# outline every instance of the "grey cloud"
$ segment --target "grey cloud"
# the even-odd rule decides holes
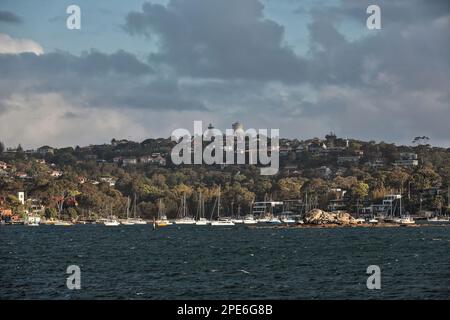
[[[0,10],[0,22],[10,23],[14,23],[18,24],[23,22],[21,18],[13,12]]]
[[[142,7],[142,11],[129,13],[126,18],[125,30],[133,35],[143,35],[147,37],[157,37],[161,43],[160,52],[152,55],[150,60],[170,65],[181,75],[204,78],[235,79],[261,80],[265,81],[276,80],[291,82],[304,78],[305,62],[283,43],[284,28],[277,23],[264,17],[263,12],[264,6],[257,0],[231,0],[227,1],[217,0],[187,0],[183,1],[171,0],[167,6],[145,3]]]
[[[375,1],[369,0],[342,0],[337,3],[330,3],[330,1],[315,1],[305,6],[305,1],[298,0],[293,2],[299,3],[299,7],[294,12],[301,14],[321,15],[330,19],[340,19],[338,20],[352,19],[359,22],[364,26],[367,17],[366,12],[367,6],[375,4],[380,6],[385,27],[388,26],[410,23],[424,23],[434,19],[448,15],[450,12],[450,2],[447,0],[382,0]]]
[[[137,59],[131,54],[121,51],[111,54],[106,54],[95,51],[89,51],[80,56],[76,56],[65,52],[55,52],[47,54],[37,55],[25,53],[13,55],[8,54],[0,55],[0,72],[2,76],[0,80],[0,96],[5,99],[14,94],[27,93],[58,93],[62,94],[71,101],[77,101],[80,106],[91,107],[136,108],[142,108],[152,110],[201,110],[205,108],[202,102],[190,97],[181,95],[177,79],[166,79],[161,75],[157,75],[151,67]]]
[[[124,52],[109,55],[94,51],[79,57],[59,52],[37,56],[30,54],[0,55],[0,73],[5,76],[0,81],[0,97],[4,98],[16,93],[43,92],[59,92],[78,106],[110,108],[117,110],[139,112],[139,119],[154,123],[152,128],[168,128],[204,117],[225,129],[232,121],[241,120],[246,126],[280,128],[282,135],[303,138],[324,134],[331,130],[340,135],[365,139],[408,142],[413,135],[428,135],[435,141],[449,143],[450,129],[446,123],[449,113],[450,57],[450,17],[443,1],[427,2],[416,0],[382,2],[383,30],[367,33],[353,41],[338,26],[348,19],[361,21],[361,30],[365,29],[365,2],[345,1],[337,8],[329,5],[310,11],[312,21],[309,26],[310,51],[307,57],[299,57],[284,43],[284,26],[264,17],[262,4],[255,0],[183,0],[171,0],[167,6],[145,3],[141,11],[128,13],[125,28],[130,34],[153,38],[160,44],[159,50],[145,63]],[[11,107],[0,100],[0,108]],[[171,119],[166,124],[161,119]]]

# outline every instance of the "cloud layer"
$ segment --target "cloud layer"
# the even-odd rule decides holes
[[[308,42],[301,45],[308,47],[308,55],[300,56],[286,40],[286,33],[295,31],[286,29],[282,19],[274,19],[259,0],[172,0],[166,5],[145,3],[140,10],[125,15],[123,30],[131,36],[147,39],[150,48],[143,59],[118,47],[117,52],[107,54],[93,49],[79,56],[64,52],[43,53],[29,43],[23,48],[0,52],[0,107],[0,120],[13,121],[13,117],[20,117],[15,109],[39,119],[54,108],[53,119],[37,138],[29,130],[8,135],[8,141],[36,144],[78,144],[89,139],[75,135],[75,127],[85,122],[92,127],[85,133],[92,137],[91,142],[98,142],[108,136],[142,138],[150,135],[167,137],[174,128],[192,126],[192,120],[211,121],[223,129],[238,119],[248,126],[260,128],[280,128],[283,136],[303,138],[322,136],[331,130],[342,136],[407,143],[416,135],[429,135],[435,144],[450,145],[450,128],[446,123],[450,109],[450,42],[450,7],[447,1],[403,0],[381,1],[383,30],[368,31],[365,26],[367,1],[342,0],[337,5],[291,1],[292,13],[307,14]],[[111,122],[111,126],[98,124],[98,117]],[[0,138],[10,130],[0,128]],[[117,123],[119,114],[123,116],[123,125]],[[0,50],[5,47],[0,34]],[[59,135],[66,128],[74,128]]]
[[[15,39],[6,34],[0,33],[0,54],[14,54],[26,52],[30,52],[34,53],[38,55],[44,53],[43,48],[39,44],[34,41],[27,39]]]

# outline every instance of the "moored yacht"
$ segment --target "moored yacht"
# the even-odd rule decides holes
[[[181,206],[180,206],[178,214],[179,218],[174,221],[174,224],[181,225],[192,225],[196,223],[196,220],[188,215],[187,210],[186,199],[186,195],[184,194],[182,199]]]
[[[108,218],[101,221],[103,225],[108,226],[119,226],[120,224],[120,222],[113,216],[112,216],[108,217]]]
[[[253,215],[246,215],[243,220],[243,224],[251,225],[252,224],[257,224],[257,222],[254,217]]]
[[[393,222],[403,225],[408,225],[415,224],[415,223],[414,219],[409,216],[403,216],[405,217],[401,217],[393,220],[395,221]]]
[[[280,224],[283,222],[279,219],[281,218],[276,217],[272,217],[265,223],[272,224]]]
[[[26,220],[25,223],[27,226],[39,226],[41,220],[39,216],[37,215],[29,215]]]
[[[54,222],[53,225],[58,226],[71,226],[74,224],[71,222],[62,220],[58,220]]]
[[[221,196],[220,190],[221,192],[221,188],[219,185],[218,193],[218,197],[216,200],[215,206],[217,203],[217,220],[212,220],[211,222],[211,226],[233,226],[236,224],[230,219],[232,218],[221,218],[220,215],[220,194]],[[214,214],[214,207],[211,216],[211,218]]]
[[[280,218],[281,222],[287,224],[292,224],[296,222],[297,221],[293,218],[292,217],[292,212],[290,211],[285,211],[281,213]]]
[[[130,218],[129,221],[134,224],[137,225],[142,225],[147,224],[147,220],[146,222],[144,219],[137,217],[139,218]]]
[[[194,223],[197,225],[207,225],[211,224],[211,220],[210,222],[209,220],[205,218],[201,218],[199,219]]]
[[[227,218],[220,218],[217,220],[215,220],[211,222],[211,225],[214,226],[234,226],[235,224],[231,219]]]
[[[201,191],[199,194],[197,210],[197,214],[196,215],[197,219],[195,223],[195,225],[202,225],[200,226],[209,225],[211,222],[207,219],[205,218],[205,214],[204,201],[203,196]]]
[[[126,219],[124,219],[120,220],[120,223],[124,225],[132,225],[136,224],[129,218],[130,199],[128,196],[127,200],[126,211]]]
[[[434,216],[436,217],[428,218],[427,221],[430,222],[449,222],[450,220],[449,218],[444,217],[440,217]]]
[[[155,222],[156,226],[159,227],[163,227],[171,225],[173,223],[168,220],[164,211],[164,204],[162,203],[162,199],[159,199],[158,214],[157,219]]]

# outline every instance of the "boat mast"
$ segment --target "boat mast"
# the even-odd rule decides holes
[[[126,212],[126,217],[128,221],[129,218],[129,213],[130,199],[128,195],[127,199]]]
[[[219,184],[218,197],[218,220],[220,216],[220,197],[221,187]]]
[[[183,199],[183,217],[187,217],[186,212],[186,195],[184,192]]]
[[[136,218],[136,204],[137,202],[136,197],[136,193],[134,194],[134,198],[133,213],[133,217]]]

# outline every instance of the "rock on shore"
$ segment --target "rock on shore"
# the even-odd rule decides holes
[[[306,214],[303,221],[307,224],[341,224],[339,225],[346,224],[357,224],[356,219],[351,216],[350,214],[345,212],[331,213],[318,209],[313,209]]]

